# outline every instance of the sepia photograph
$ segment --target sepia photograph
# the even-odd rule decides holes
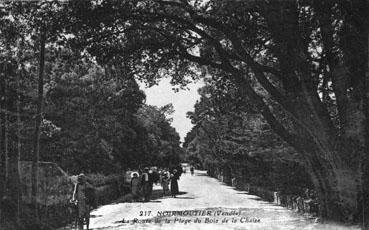
[[[0,0],[0,230],[218,230],[369,230],[369,0]]]

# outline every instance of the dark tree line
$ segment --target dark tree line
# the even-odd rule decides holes
[[[56,1],[54,2],[12,2],[0,3],[0,74],[0,224],[7,226],[8,221],[17,223],[16,228],[22,228],[22,224],[30,220],[37,222],[40,216],[38,207],[39,161],[50,161],[56,163],[71,174],[82,173],[100,173],[104,174],[121,173],[127,169],[154,165],[161,166],[176,165],[180,162],[181,148],[178,134],[171,125],[171,121],[168,117],[174,111],[170,104],[161,108],[145,105],[145,93],[140,90],[134,74],[127,64],[127,60],[116,58],[104,63],[97,63],[91,55],[84,53],[74,44],[68,42],[69,36],[66,32],[70,24],[63,5]],[[25,186],[20,179],[21,161],[32,161],[32,206],[22,202],[22,191]]]
[[[298,153],[284,141],[277,136],[258,112],[256,108],[249,104],[243,102],[240,92],[234,84],[219,77],[206,78],[205,85],[199,91],[201,97],[195,106],[195,110],[187,114],[194,126],[185,138],[183,146],[186,150],[188,161],[197,166],[208,170],[209,175],[218,176],[213,173],[221,173],[224,177],[226,182],[230,183],[230,179],[235,178],[239,184],[247,183],[280,192],[284,194],[303,195],[305,190],[313,188],[311,181],[302,165],[303,161],[299,157]]]

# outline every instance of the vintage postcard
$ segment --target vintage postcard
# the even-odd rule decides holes
[[[259,229],[282,230],[369,229],[369,0],[82,0],[0,0],[0,230],[50,230],[89,229],[100,230],[141,229]]]

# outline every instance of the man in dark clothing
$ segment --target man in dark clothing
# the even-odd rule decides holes
[[[192,165],[190,168],[191,175],[194,175],[194,167]]]
[[[179,178],[179,174],[175,168],[173,171],[173,172],[170,177],[170,185],[172,198],[173,197],[175,198],[178,193],[179,193],[178,182]]]
[[[141,182],[143,191],[144,200],[145,202],[149,201],[151,196],[153,184],[152,180],[151,176],[152,177],[149,173],[149,169],[147,168],[145,168],[141,178]]]

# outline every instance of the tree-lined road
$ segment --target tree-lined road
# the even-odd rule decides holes
[[[314,219],[308,218],[295,212],[262,200],[255,196],[249,195],[242,191],[238,191],[231,187],[225,185],[213,178],[208,177],[205,171],[196,171],[194,177],[189,174],[183,174],[179,182],[180,194],[177,198],[165,197],[160,198],[147,203],[117,203],[100,207],[91,213],[91,223],[90,227],[94,229],[307,229],[311,230],[316,229],[356,229],[337,225],[316,223]],[[190,212],[183,212],[182,216],[172,217],[167,216],[174,213],[164,211],[183,211],[185,210],[192,210],[192,216],[188,216]],[[202,223],[193,223],[196,218],[200,219]],[[222,219],[228,219],[228,223],[222,223]],[[232,217],[238,222],[232,224]],[[154,189],[162,189],[158,186],[154,186]],[[132,223],[136,217],[138,223]],[[158,213],[166,216],[158,217]],[[144,223],[143,219],[151,223]],[[221,216],[224,214],[229,214],[229,216]],[[219,223],[208,223],[217,221]],[[170,223],[165,223],[166,219]],[[257,221],[254,223],[249,221]]]

